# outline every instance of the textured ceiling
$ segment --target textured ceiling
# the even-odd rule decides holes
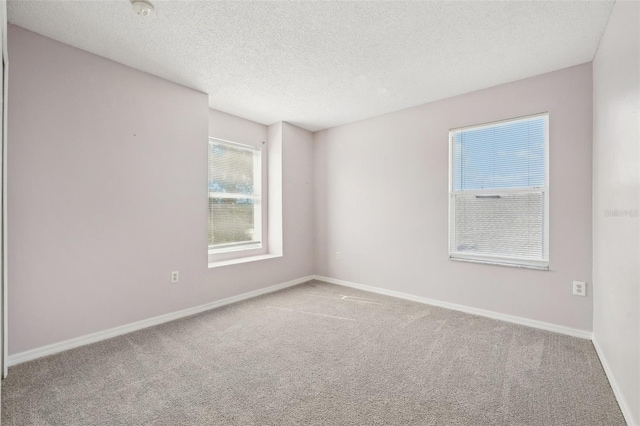
[[[207,93],[211,107],[265,124],[283,121],[314,131],[591,61],[594,56],[612,6],[613,1],[415,2],[286,2],[153,1],[158,14],[147,19],[134,14],[128,0],[51,1],[8,0],[8,17],[10,22],[38,33],[110,59]]]

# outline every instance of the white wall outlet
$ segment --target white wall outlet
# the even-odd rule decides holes
[[[584,282],[577,281],[573,281],[573,295],[582,296],[586,296],[586,283]]]
[[[171,274],[171,283],[177,283],[179,280],[179,271],[172,271]]]
[[[337,260],[341,260],[341,254],[338,250],[335,254],[335,259]]]

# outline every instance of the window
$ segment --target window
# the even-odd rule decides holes
[[[548,113],[534,116],[451,130],[450,135],[450,233],[449,252],[451,259],[548,269],[549,258],[548,251]]]
[[[262,226],[262,158],[260,149],[214,138],[210,138],[208,148],[208,241],[209,253],[213,254],[261,248],[263,243]]]

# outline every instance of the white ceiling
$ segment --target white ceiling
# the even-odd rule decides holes
[[[246,2],[155,0],[157,14],[148,19],[135,15],[128,0],[51,1],[8,0],[8,17],[10,22],[54,39],[209,94],[210,107],[265,124],[283,121],[314,131],[591,61],[607,22],[613,1],[570,1],[374,2]]]

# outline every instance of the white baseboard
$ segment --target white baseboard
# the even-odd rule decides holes
[[[297,285],[313,279],[313,276],[307,276],[301,278],[245,293],[220,300],[171,313],[165,314],[128,324],[60,342],[44,346],[8,356],[7,365],[11,366],[78,347],[118,336],[149,327],[200,313],[206,311],[276,291]]]
[[[626,400],[619,387],[615,378],[602,349],[595,336],[591,339],[610,384],[621,410],[626,422],[630,426],[638,426],[638,423],[634,420],[629,406],[626,401]]]
[[[351,282],[322,276],[314,275],[313,278],[317,280],[371,292],[390,296],[430,305],[490,318],[562,334],[585,339],[592,340],[592,332],[558,325],[550,323],[519,317],[482,309],[437,300],[409,294]]]

